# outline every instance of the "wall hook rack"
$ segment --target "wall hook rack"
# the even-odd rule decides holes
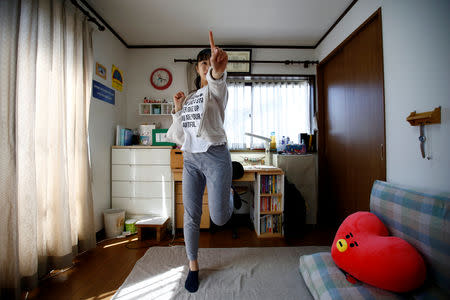
[[[421,113],[416,113],[416,111],[411,112],[409,116],[405,119],[410,123],[411,126],[420,126],[420,135],[419,137],[420,147],[422,158],[432,159],[425,156],[425,146],[426,138],[424,134],[424,125],[435,124],[441,124],[441,107],[439,106],[432,111]]]

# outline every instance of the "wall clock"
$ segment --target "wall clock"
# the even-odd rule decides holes
[[[171,85],[172,81],[172,75],[170,71],[164,68],[156,68],[152,73],[150,77],[150,82],[155,89],[162,90],[166,89]]]

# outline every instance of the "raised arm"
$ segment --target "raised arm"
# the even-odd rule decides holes
[[[212,69],[213,68],[212,72],[211,76],[212,74],[213,79],[217,79],[221,78],[226,69],[228,61],[228,56],[226,52],[222,49],[218,47],[215,46],[213,35],[212,31],[209,31],[209,38],[211,50],[211,56],[210,61]]]

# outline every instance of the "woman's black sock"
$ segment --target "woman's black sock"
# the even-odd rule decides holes
[[[185,282],[185,287],[189,292],[193,293],[197,291],[198,289],[199,284],[198,275],[199,271],[193,271],[189,270],[189,272]]]

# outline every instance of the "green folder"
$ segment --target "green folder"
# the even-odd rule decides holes
[[[168,142],[166,141],[166,137],[168,129],[153,129],[152,132],[152,145],[155,146],[176,146],[176,144],[174,143]]]

